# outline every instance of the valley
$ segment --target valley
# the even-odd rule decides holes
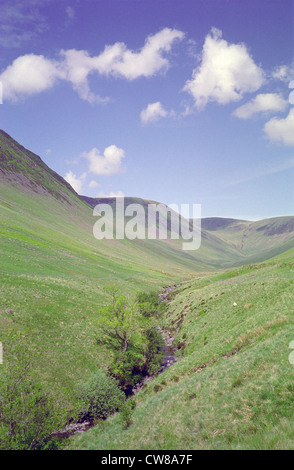
[[[175,363],[141,388],[136,395],[136,405],[130,427],[123,431],[117,412],[88,431],[70,441],[69,447],[76,449],[196,449],[293,448],[292,414],[293,382],[293,368],[288,359],[288,346],[293,337],[294,217],[279,217],[258,221],[248,221],[220,218],[208,218],[201,221],[201,246],[199,250],[186,252],[181,249],[181,240],[96,240],[93,235],[93,208],[100,202],[115,204],[115,198],[93,199],[78,195],[69,184],[46,165],[39,157],[23,147],[5,132],[0,132],[0,342],[8,330],[30,338],[36,352],[34,367],[41,384],[69,415],[75,406],[75,386],[87,380],[93,370],[109,368],[113,357],[103,343],[97,344],[97,328],[111,299],[104,287],[114,284],[123,295],[133,299],[140,292],[164,292],[163,287],[178,285],[170,294],[166,311],[158,318],[158,326],[174,337],[173,347],[177,350]],[[124,203],[139,202],[144,205],[151,202],[134,197],[127,197]]]

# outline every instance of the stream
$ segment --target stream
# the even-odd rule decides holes
[[[162,364],[159,370],[156,374],[147,376],[140,382],[135,385],[132,390],[132,396],[139,392],[143,385],[153,380],[155,376],[159,375],[176,362],[175,354],[175,350],[173,347],[173,342],[174,338],[170,336],[168,332],[158,327],[157,329],[161,334],[165,344],[162,350],[163,354]],[[82,433],[90,429],[93,425],[90,421],[86,421],[71,423],[62,428],[51,435],[60,439],[64,439],[68,438],[76,433]],[[159,298],[164,302],[168,302],[168,297],[169,293],[173,291],[179,284],[175,284],[175,285],[164,287],[164,292],[161,294],[159,294]]]

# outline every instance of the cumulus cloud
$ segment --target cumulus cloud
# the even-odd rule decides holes
[[[86,100],[92,103],[101,103],[109,100],[109,98],[103,98],[91,92],[88,81],[89,75],[95,73],[99,75],[112,76],[132,80],[142,77],[150,77],[169,68],[170,63],[166,56],[175,41],[183,39],[184,33],[175,29],[165,28],[146,39],[145,44],[139,51],[129,50],[125,44],[119,42],[112,45],[107,45],[99,55],[91,57],[87,51],[73,49],[60,51],[59,60],[51,60],[41,55],[29,54],[19,57],[0,75],[0,79],[3,83],[4,99],[17,99],[23,96],[41,92],[53,86],[58,79],[69,81],[82,99]]]
[[[64,75],[57,62],[46,59],[43,55],[26,54],[15,59],[11,65],[7,67],[5,71],[0,76],[3,87],[3,96],[4,100],[9,99],[16,100],[23,96],[36,94],[52,87],[59,78],[63,78]]]
[[[83,185],[86,175],[86,173],[84,173],[79,177],[77,177],[71,170],[67,172],[64,178],[72,187],[78,194],[81,194]]]
[[[267,93],[265,94],[259,94],[253,99],[249,102],[239,107],[234,111],[233,115],[239,118],[243,119],[247,119],[258,113],[277,112],[284,111],[288,104],[288,101],[284,99],[281,95],[274,93]]]
[[[160,118],[168,117],[167,116],[171,114],[169,113],[163,108],[162,104],[158,101],[158,102],[148,104],[146,108],[142,110],[140,114],[140,118],[142,123],[145,124],[156,121]]]
[[[163,56],[163,52],[169,52],[175,40],[182,40],[184,36],[183,32],[173,29],[165,28],[154,35],[148,37],[143,48],[138,52],[127,50],[123,44],[121,44],[120,53],[112,63],[111,72],[114,74],[119,75],[131,80],[142,76],[149,77],[161,70],[166,70],[169,66],[169,62],[167,58]]]
[[[220,104],[226,104],[233,101],[237,101],[241,99],[244,93],[257,91],[261,86],[264,80],[264,75],[262,69],[256,65],[244,44],[231,44],[222,38],[222,32],[214,27],[207,36],[203,47],[200,66],[193,71],[192,79],[187,81],[183,90],[190,93],[194,98],[196,107],[200,109],[204,108],[208,102],[214,101]]]
[[[91,92],[88,82],[88,76],[93,70],[93,59],[89,55],[87,51],[71,49],[66,51],[62,50],[60,54],[62,58],[61,64],[61,68],[63,72],[63,78],[71,83],[74,89],[82,99],[92,104],[97,103],[103,103],[109,101],[108,97],[103,98],[98,95]]]
[[[94,148],[88,152],[83,153],[82,156],[89,160],[89,170],[93,173],[99,175],[109,175],[119,173],[122,171],[122,161],[125,156],[124,150],[114,145],[111,145],[105,149],[102,156],[97,148]]]
[[[266,134],[271,141],[284,144],[286,146],[294,146],[294,108],[291,108],[287,117],[283,119],[273,118],[265,124],[264,129]]]

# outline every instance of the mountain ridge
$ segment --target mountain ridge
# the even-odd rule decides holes
[[[195,262],[195,268],[197,272],[197,262],[201,270],[204,265],[215,268],[220,267],[229,267],[246,263],[247,261],[262,260],[280,253],[294,246],[294,217],[288,216],[265,219],[253,222],[239,219],[216,217],[201,218],[201,227],[202,245],[198,252],[192,253],[183,253],[178,240],[157,240],[131,241],[133,247],[140,247],[148,252],[158,248],[165,257],[175,257],[185,264],[190,259],[189,264]],[[39,196],[52,197],[80,211],[82,216],[84,208],[88,208],[85,218],[90,218],[90,209],[93,217],[93,208],[100,203],[109,204],[115,208],[116,198],[94,198],[78,194],[64,178],[59,175],[45,164],[40,157],[22,146],[4,131],[0,129],[0,181],[4,184],[35,197]],[[125,206],[132,203],[139,203],[146,209],[149,203],[156,204],[167,207],[155,201],[150,201],[135,197],[124,197]],[[167,224],[167,230],[172,230],[169,218]],[[2,197],[2,202],[8,205],[9,201]],[[158,230],[162,228],[158,224]]]

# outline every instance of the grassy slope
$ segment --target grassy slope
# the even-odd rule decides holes
[[[177,290],[169,306],[167,315],[163,322],[175,335],[175,342],[180,349],[177,363],[156,378],[137,394],[137,406],[134,413],[133,423],[128,430],[123,430],[117,414],[100,425],[73,439],[70,447],[78,449],[278,449],[291,449],[294,445],[293,417],[294,368],[288,361],[290,341],[294,339],[293,285],[294,281],[294,249],[263,264],[249,266],[184,282]]]
[[[13,327],[21,331],[27,331],[38,345],[39,352],[38,367],[41,379],[55,395],[72,389],[77,381],[86,378],[95,367],[106,367],[109,360],[107,351],[95,344],[95,327],[99,310],[108,300],[102,287],[113,281],[119,286],[122,292],[132,294],[138,290],[156,288],[185,278],[189,279],[197,273],[213,271],[218,267],[241,262],[245,259],[236,249],[210,232],[205,232],[200,252],[182,252],[179,242],[137,241],[107,241],[99,242],[92,236],[93,222],[92,211],[62,179],[48,168],[39,158],[0,132],[0,252],[1,262],[0,285],[0,330]],[[160,393],[177,394],[177,388],[186,379],[180,368],[194,358],[189,342],[193,341],[188,324],[186,358],[173,367],[173,372],[179,367],[179,384],[168,378],[171,370],[166,372],[168,385],[170,381],[176,389],[169,386]],[[208,296],[211,288],[221,288],[221,283],[213,283],[204,278],[197,281],[186,281],[198,292],[200,288],[207,289],[203,295]],[[153,385],[136,412],[149,412],[149,403],[155,414],[154,402],[160,395],[152,392]],[[145,443],[138,441],[139,448],[156,442],[156,446],[173,448],[174,442],[163,436],[163,440],[153,438],[153,430]],[[171,323],[174,316],[182,316],[182,305],[176,302],[170,306],[176,309],[167,320]],[[180,294],[186,304],[188,289]],[[279,299],[278,293],[274,289],[271,300]],[[167,407],[163,422],[171,418]],[[231,292],[227,290],[227,301],[232,302]],[[195,374],[187,372],[187,376],[192,380]],[[213,305],[213,300],[205,297],[209,305]],[[127,438],[125,446],[134,445]],[[206,344],[202,352],[210,351]],[[105,449],[110,445],[106,437]],[[184,425],[179,414],[180,427]],[[118,426],[117,433],[122,433]]]
[[[213,234],[222,240],[227,242],[246,258],[246,263],[263,261],[284,252],[293,247],[294,229],[294,217],[289,216],[272,218],[254,222],[229,219],[214,218],[204,219],[203,226],[210,235]]]
[[[0,251],[1,263],[0,286],[0,327],[13,326],[21,330],[29,329],[34,341],[38,341],[40,353],[39,365],[42,378],[51,386],[71,388],[73,383],[80,378],[85,378],[94,367],[107,365],[108,356],[103,349],[98,349],[93,337],[99,308],[109,302],[102,287],[111,283],[117,284],[122,292],[133,295],[138,290],[158,289],[167,283],[175,282],[184,277],[184,272],[192,273],[191,267],[186,269],[178,263],[161,254],[159,249],[151,251],[148,258],[140,246],[124,242],[112,241],[99,242],[92,236],[93,218],[91,209],[78,204],[71,207],[55,199],[39,195],[34,197],[2,183],[0,191]]]
[[[63,389],[70,390],[79,379],[84,379],[96,367],[105,367],[109,360],[108,353],[95,343],[95,331],[98,312],[108,301],[103,286],[114,282],[123,293],[133,295],[139,290],[157,289],[164,285],[194,275],[196,270],[208,269],[205,262],[195,264],[195,257],[190,253],[184,253],[177,242],[113,240],[97,241],[93,236],[94,213],[63,180],[46,166],[39,157],[25,149],[4,133],[0,132],[0,332],[10,327],[29,332],[34,342],[38,343],[39,356],[38,365],[41,380],[56,394]],[[214,259],[209,252],[206,259]]]

